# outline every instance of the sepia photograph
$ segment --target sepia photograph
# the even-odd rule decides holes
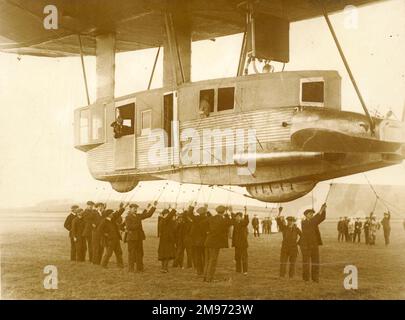
[[[153,301],[146,311],[153,316],[237,315],[246,317],[258,314],[254,300],[405,300],[405,0],[13,0],[0,0],[0,103],[2,114],[0,121],[0,300],[114,300]],[[171,304],[166,301],[192,302],[194,307]]]

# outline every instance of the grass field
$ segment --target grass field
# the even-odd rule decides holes
[[[190,270],[170,269],[169,274],[160,274],[157,258],[158,240],[155,236],[155,224],[151,222],[144,224],[148,239],[144,242],[145,256],[144,260],[146,271],[142,274],[130,274],[116,267],[114,257],[106,270],[88,263],[74,263],[69,261],[69,245],[67,233],[62,226],[64,217],[57,214],[38,218],[31,215],[16,219],[0,217],[1,233],[1,299],[8,299],[405,299],[405,234],[400,221],[393,221],[392,228],[391,245],[387,247],[383,244],[382,230],[378,235],[376,247],[368,247],[364,244],[337,243],[335,222],[325,221],[321,227],[324,244],[321,248],[321,280],[319,284],[305,283],[301,280],[301,255],[298,259],[296,280],[279,280],[278,276],[281,235],[277,234],[255,238],[250,234],[249,263],[249,272],[248,277],[234,273],[233,256],[233,249],[225,249],[221,251],[216,276],[221,281],[213,283],[205,283]],[[345,290],[343,286],[344,274],[344,265],[356,265],[359,273],[359,290]],[[58,290],[45,290],[43,284],[44,275],[43,270],[46,265],[55,265],[58,270]],[[123,245],[124,257],[126,262],[126,245]]]

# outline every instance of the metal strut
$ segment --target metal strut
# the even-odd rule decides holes
[[[177,85],[179,84],[179,80],[177,76],[177,68],[175,64],[175,58],[177,58],[177,61],[180,72],[181,79],[181,83],[184,83],[185,81],[184,71],[181,58],[176,35],[176,31],[174,27],[172,16],[170,13],[165,13],[165,26],[167,39],[170,50],[170,53],[173,67],[172,67],[174,75],[174,81],[175,79]],[[175,50],[175,52],[172,51]]]
[[[85,87],[87,100],[88,105],[90,105],[90,101],[88,88],[86,72],[84,63],[83,50],[82,45],[81,36],[82,35],[78,34],[79,45],[80,53],[82,68],[83,75]]]
[[[157,63],[158,60],[161,47],[160,45],[159,47],[156,54],[153,66],[150,77],[150,80],[149,81],[147,90],[150,90],[153,79],[154,74]]]
[[[370,124],[370,129],[373,134],[374,134],[375,124],[369,112],[356,82],[349,65],[347,60],[341,47],[338,39],[335,32],[332,24],[329,18],[328,13],[323,4],[323,3],[321,5],[323,14],[331,34],[334,40],[336,46],[338,50],[347,72],[353,85],[360,102],[365,113],[369,120]]]

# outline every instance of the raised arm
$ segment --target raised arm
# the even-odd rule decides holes
[[[276,218],[276,221],[279,228],[281,232],[283,232],[286,226],[286,224],[284,220],[279,214]]]
[[[142,220],[151,217],[156,210],[157,201],[155,201],[152,206],[151,204],[150,206],[150,203],[145,211],[141,214],[141,218]]]
[[[233,225],[233,221],[235,220],[231,219],[231,218],[229,214],[230,213],[225,213],[224,216],[224,220],[227,226],[229,226]]]
[[[244,216],[242,222],[241,222],[243,226],[248,226],[249,224],[249,217],[247,213],[245,211]]]
[[[326,203],[324,203],[321,208],[319,212],[312,218],[313,223],[318,224],[319,224],[325,220],[326,216]]]
[[[193,218],[195,218],[194,214],[194,210],[197,204],[195,201],[194,203],[190,204],[186,212],[186,217],[190,219],[192,221],[196,220]]]
[[[116,220],[120,218],[125,211],[127,207],[130,204],[128,203],[124,205],[123,203],[120,203],[119,209],[115,211],[113,215],[113,219]]]
[[[176,216],[177,210],[173,208],[170,212],[168,216],[169,219],[171,219]]]

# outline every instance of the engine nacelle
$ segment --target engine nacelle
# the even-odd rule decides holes
[[[247,192],[254,198],[261,201],[268,202],[277,203],[286,202],[294,200],[303,196],[312,190],[315,186],[317,182],[315,181],[304,181],[306,182],[286,183],[280,183],[260,184],[248,186],[246,188]]]
[[[123,193],[128,192],[132,190],[138,185],[139,181],[135,180],[130,180],[129,178],[129,181],[117,181],[111,182],[111,185],[114,190],[118,192]]]

